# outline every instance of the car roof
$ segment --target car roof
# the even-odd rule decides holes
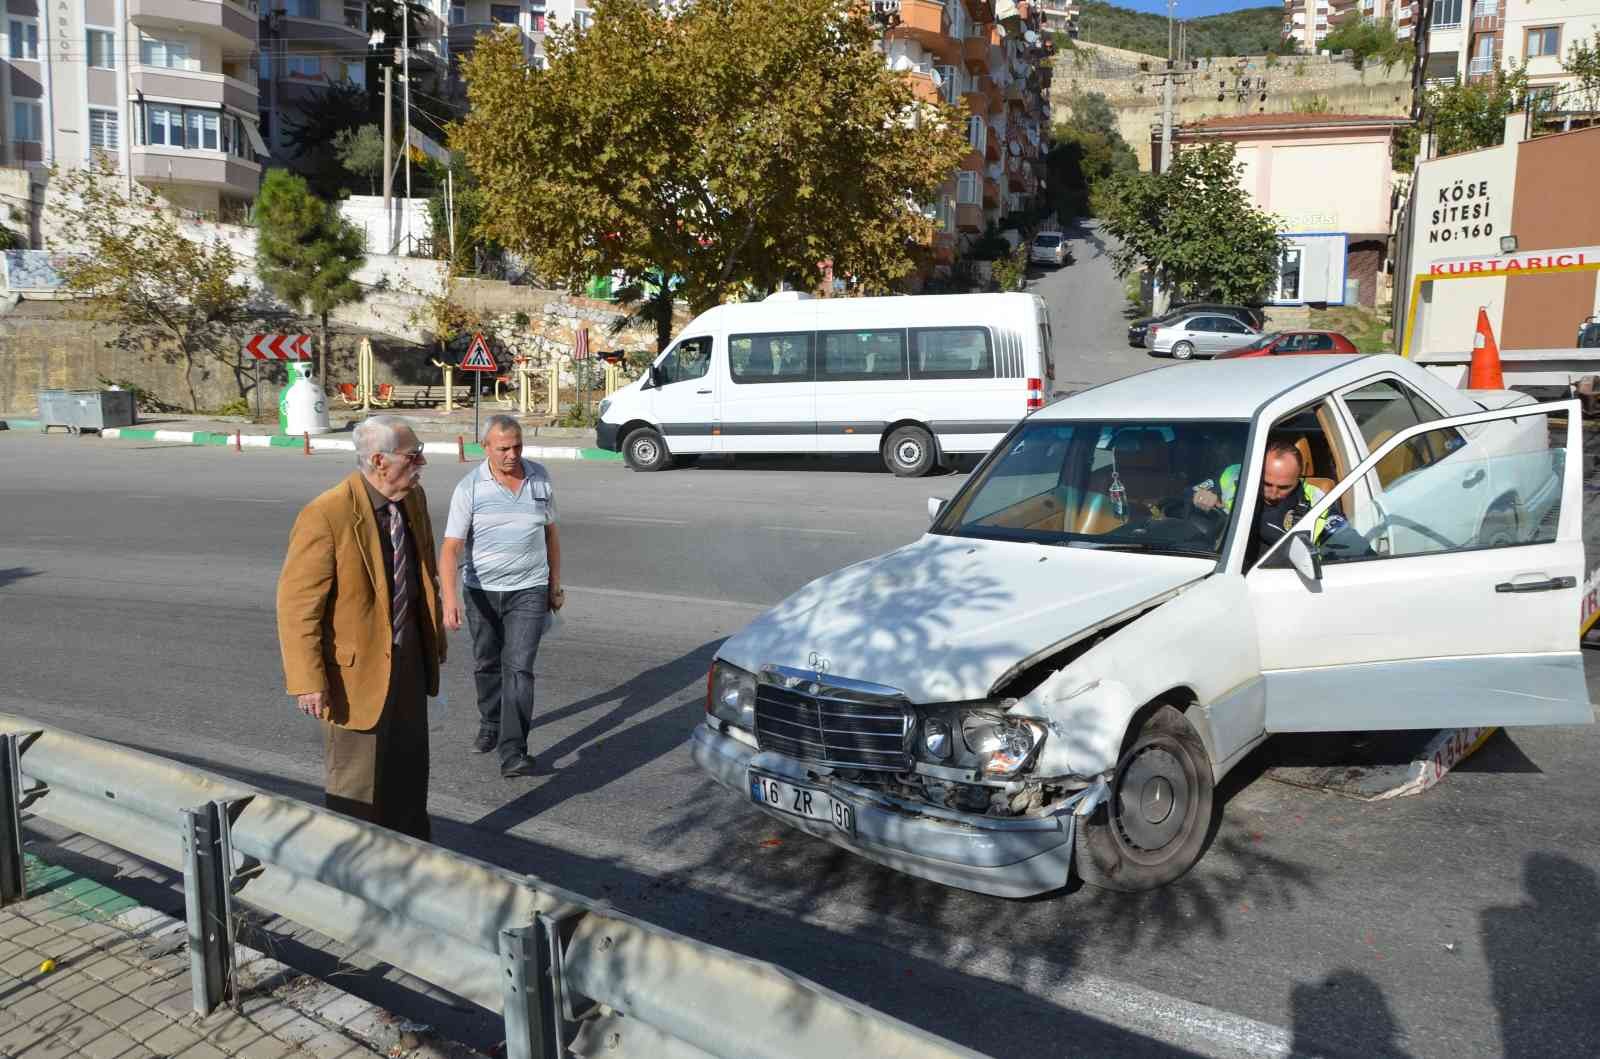
[[[1278,358],[1254,358],[1188,363],[1159,368],[1096,387],[1059,400],[1033,415],[1037,419],[1251,419],[1265,403],[1305,385],[1310,396],[1326,392],[1371,373],[1390,370],[1410,379],[1409,363],[1395,355],[1317,354]]]

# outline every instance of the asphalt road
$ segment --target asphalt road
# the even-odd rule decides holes
[[[1427,796],[1382,804],[1358,803],[1262,780],[1266,752],[1229,779],[1215,843],[1197,869],[1163,892],[1131,898],[1085,889],[1023,903],[987,898],[906,879],[773,823],[701,777],[683,746],[701,711],[705,668],[720,639],[811,577],[914,538],[925,525],[925,497],[952,493],[956,477],[904,481],[862,466],[816,461],[764,461],[643,476],[606,464],[552,465],[565,528],[568,625],[540,653],[536,780],[507,782],[467,747],[474,730],[466,640],[457,634],[446,679],[451,711],[434,733],[432,802],[442,843],[597,897],[669,928],[768,960],[981,1051],[1011,1057],[1075,1054],[1215,1054],[1484,1055],[1588,1054],[1600,1033],[1593,968],[1600,964],[1600,830],[1587,809],[1600,802],[1600,734],[1594,728],[1505,732]],[[200,764],[288,794],[318,797],[319,735],[281,693],[272,593],[288,529],[299,504],[352,469],[348,457],[157,446],[10,432],[0,446],[0,709]],[[463,467],[440,462],[425,472],[436,523]]]
[[[1122,280],[1115,275],[1111,262],[1112,241],[1099,231],[1099,222],[1088,218],[1065,228],[1072,258],[1071,263],[1059,269],[1037,268],[1031,271],[1028,289],[1042,296],[1049,306],[1057,358],[1057,389],[1079,390],[1159,366],[1164,362],[1152,361],[1145,350],[1129,347],[1125,330],[1130,316]]]

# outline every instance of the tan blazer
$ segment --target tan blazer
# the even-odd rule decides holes
[[[277,589],[277,621],[287,692],[291,695],[328,691],[333,724],[364,731],[377,725],[388,695],[392,640],[389,590],[378,526],[359,471],[311,501],[296,518]],[[424,671],[428,694],[438,694],[439,672],[446,653],[433,533],[423,490],[418,486],[402,501],[420,565],[419,578],[426,605],[419,610],[425,648]]]

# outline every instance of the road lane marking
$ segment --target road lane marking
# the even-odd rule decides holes
[[[759,529],[782,532],[855,537],[860,535],[854,531],[818,528],[781,526],[772,525],[768,526],[758,526]]]

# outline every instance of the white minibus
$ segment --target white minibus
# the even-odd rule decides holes
[[[596,440],[601,448],[620,452],[634,470],[657,470],[705,455],[753,453],[879,453],[894,474],[913,477],[931,472],[953,455],[986,453],[1026,414],[1043,406],[1054,385],[1051,324],[1042,298],[1022,293],[819,299],[787,291],[758,302],[720,305],[698,315],[640,379],[612,394],[601,406]]]

